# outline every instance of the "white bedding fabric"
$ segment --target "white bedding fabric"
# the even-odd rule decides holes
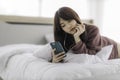
[[[106,60],[100,61],[93,63],[84,64],[80,62],[81,63],[73,62],[69,62],[69,61],[65,63],[52,63],[48,62],[45,58],[42,58],[43,56],[36,57],[34,54],[40,50],[38,49],[42,49],[47,45],[36,45],[24,44],[22,45],[13,45],[5,46],[0,48],[0,76],[5,80],[76,80],[85,78],[94,76],[103,75],[118,73],[120,73],[120,59]],[[109,49],[111,48],[109,45]],[[44,54],[44,51],[43,53],[40,54]],[[110,52],[109,50],[108,52]],[[3,64],[5,65],[2,65]]]

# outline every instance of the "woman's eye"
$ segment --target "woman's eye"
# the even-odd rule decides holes
[[[60,27],[65,27],[65,25],[64,25]]]
[[[65,27],[65,25],[61,25],[61,27]]]

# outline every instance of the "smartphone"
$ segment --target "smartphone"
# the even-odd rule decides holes
[[[65,52],[65,51],[62,46],[60,42],[58,41],[54,42],[51,42],[50,44],[52,48],[52,49],[56,49],[55,52],[55,54],[62,53],[60,52]]]

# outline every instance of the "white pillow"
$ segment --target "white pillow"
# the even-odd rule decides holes
[[[65,55],[67,55],[67,57],[65,57],[65,62],[70,62],[85,63],[94,63],[101,62],[107,60],[108,60],[109,57],[111,53],[113,46],[114,45],[110,45],[105,47],[104,47],[100,50],[102,51],[99,51],[96,55],[82,54],[75,54],[71,52],[69,52]],[[48,61],[52,58],[52,57],[51,53],[52,49],[50,45],[50,43],[46,43],[48,44],[41,46],[43,47],[39,47],[39,48],[35,50],[33,55],[39,58],[42,58]]]
[[[108,58],[109,58],[113,48],[113,45],[111,45],[103,47],[101,51],[100,51],[95,55],[98,57],[102,60],[108,60]]]
[[[53,42],[54,42],[54,34],[52,33],[48,33],[50,34],[45,34],[45,38],[48,43]]]
[[[48,43],[46,44],[41,47],[40,47],[34,51],[33,55],[39,58],[46,59],[44,60],[50,61],[52,57],[51,53],[52,49],[50,45],[50,43]]]
[[[71,53],[67,53],[67,57],[65,58],[65,62],[69,62],[82,63],[86,64],[90,63],[94,63],[101,62],[108,60],[109,57],[111,53],[113,46],[114,45],[108,45],[110,46],[106,46],[101,49],[96,55],[82,54],[76,54],[69,52]]]

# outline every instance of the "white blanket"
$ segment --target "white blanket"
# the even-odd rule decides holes
[[[3,69],[0,74],[3,79],[6,80],[76,80],[84,78],[93,76],[109,74],[118,73],[120,72],[120,59],[108,60],[100,62],[95,63],[93,64],[91,63],[87,64],[83,64],[71,62],[67,63],[51,63],[47,61],[47,60],[43,58],[39,58],[35,56],[33,56],[34,51],[38,49],[39,47],[39,49],[44,46],[40,45],[42,46],[32,45],[16,45],[18,46],[14,46],[13,45],[11,49],[10,47],[12,46],[5,47],[0,48],[1,51],[0,52],[1,53],[0,57],[0,65],[2,68],[0,69]],[[2,66],[1,64],[3,64],[4,63],[7,66]],[[4,62],[2,63],[1,63],[2,61]],[[4,59],[3,57],[4,54]]]
[[[11,57],[15,55],[26,53],[32,53],[38,48],[40,48],[44,45],[37,46],[39,45],[25,44],[15,44],[11,45],[8,45],[0,47],[0,74],[4,69],[5,68],[6,68],[8,62]]]

